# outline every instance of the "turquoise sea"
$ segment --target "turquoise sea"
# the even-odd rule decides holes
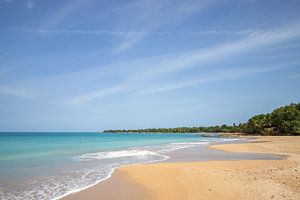
[[[110,177],[113,171],[117,167],[133,163],[144,163],[162,161],[168,159],[165,153],[183,148],[188,148],[200,145],[207,145],[212,142],[225,140],[217,137],[203,137],[198,134],[175,134],[143,133],[72,133],[46,132],[6,133],[4,132],[0,134],[0,199],[56,199],[67,194],[86,188]]]

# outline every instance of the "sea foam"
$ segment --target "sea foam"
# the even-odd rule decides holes
[[[92,153],[85,154],[75,157],[75,159],[77,159],[81,161],[100,160],[103,159],[120,158],[127,157],[136,157],[137,159],[141,157],[152,156],[161,156],[161,155],[151,151],[145,150],[132,149],[132,150],[113,151],[104,152]]]

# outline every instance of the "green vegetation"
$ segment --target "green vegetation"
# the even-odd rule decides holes
[[[199,132],[218,133],[222,132],[227,133],[239,132],[244,133],[258,135],[300,135],[300,103],[295,104],[293,102],[292,104],[275,109],[272,113],[256,115],[251,118],[245,123],[241,123],[238,125],[233,124],[232,126],[224,125],[219,126],[203,127],[188,127],[166,128],[152,128],[132,130],[104,130],[104,132],[150,132],[173,133],[195,133]]]

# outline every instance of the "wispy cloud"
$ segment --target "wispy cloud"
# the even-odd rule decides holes
[[[194,0],[180,1],[176,3],[170,0],[162,1],[154,1],[150,0],[136,1],[129,4],[125,4],[113,9],[108,13],[113,16],[122,16],[122,18],[116,17],[112,19],[112,24],[116,24],[114,30],[101,30],[97,29],[93,30],[89,30],[75,29],[71,30],[63,29],[61,25],[68,21],[78,11],[82,10],[82,8],[87,8],[93,4],[94,0],[76,0],[63,5],[46,18],[42,23],[38,29],[27,29],[27,31],[43,34],[50,34],[54,35],[61,34],[86,35],[106,35],[119,36],[120,38],[117,43],[115,49],[116,52],[121,52],[129,49],[137,44],[146,37],[156,35],[172,35],[176,34],[187,35],[199,35],[208,34],[212,35],[221,34],[226,35],[235,34],[244,35],[253,32],[253,30],[208,30],[186,31],[164,31],[165,27],[171,27],[175,24],[177,25],[182,23],[192,16],[208,10],[211,7],[216,5],[218,1],[205,0],[200,2]],[[27,0],[27,6],[30,10],[34,9],[34,2],[31,0]]]
[[[300,78],[300,74],[295,74],[288,77],[291,79],[293,79]]]
[[[28,0],[26,4],[26,7],[30,10],[32,11],[34,9],[35,5],[33,1],[32,0]]]
[[[97,30],[67,30],[61,29],[63,30],[55,29],[41,29],[21,28],[0,28],[0,30],[4,31],[7,30],[15,30],[40,34],[63,35],[61,34],[80,35],[104,35],[119,36],[128,37],[127,40],[134,40],[134,38],[136,38],[146,36],[158,36],[181,35],[187,36],[195,35],[239,35],[243,36],[244,35],[249,35],[259,31],[257,30],[250,29],[242,30],[210,30],[188,31],[127,31]]]
[[[182,89],[188,87],[194,86],[198,84],[201,81],[197,80],[189,80],[187,81],[179,82],[168,84],[160,84],[162,85],[152,87],[144,88],[136,92],[136,94],[142,95],[147,94],[152,94],[162,92],[167,92]]]
[[[189,68],[195,68],[204,67],[206,63],[213,62],[217,62],[222,59],[229,56],[236,56],[251,50],[260,48],[268,45],[272,45],[289,40],[300,37],[300,22],[298,21],[289,25],[272,31],[255,32],[241,39],[231,42],[221,44],[215,47],[186,52],[179,53],[174,56],[175,57],[169,56],[167,60],[163,60],[152,67],[142,72],[142,74],[138,74],[138,76],[161,76],[161,75],[175,72],[188,69]]]
[[[33,98],[35,95],[36,94],[32,91],[25,88],[18,86],[19,87],[15,86],[14,86],[2,85],[4,86],[0,86],[0,94],[5,95],[13,96],[18,97],[29,98]]]
[[[209,66],[210,63],[221,63],[226,57],[234,57],[254,49],[258,49],[270,45],[274,45],[284,41],[289,40],[300,36],[299,26],[295,26],[294,24],[276,30],[263,32],[257,32],[236,41],[219,45],[215,47],[193,51],[184,52],[173,54],[169,54],[155,58],[146,59],[140,62],[132,61],[126,64],[132,68],[135,66],[135,70],[125,75],[129,79],[122,84],[118,85],[98,91],[85,94],[70,98],[67,101],[69,105],[84,104],[103,97],[122,93],[125,91],[130,93],[143,94],[147,94],[177,90],[188,87],[192,87],[205,82],[218,81],[237,78],[258,73],[263,73],[284,68],[287,65],[272,67],[250,67],[246,69],[238,68],[232,70],[219,72],[217,71],[212,74],[203,75],[193,79],[189,79],[185,81],[174,82],[169,84],[164,83],[158,86],[149,86],[148,82],[155,80],[157,81],[164,80],[164,76],[177,72],[187,70],[191,68],[196,68]],[[135,65],[142,65],[138,67]]]
[[[82,105],[91,103],[104,97],[125,93],[136,94],[148,94],[161,92],[178,90],[183,88],[195,86],[205,82],[222,80],[226,79],[235,78],[233,75],[239,77],[249,75],[252,73],[261,73],[265,70],[270,71],[268,67],[261,69],[253,68],[242,71],[245,69],[238,69],[229,73],[224,72],[218,76],[208,73],[206,77],[203,73],[200,77],[180,81],[170,82],[165,81],[166,78],[178,72],[185,71],[195,68],[208,68],[212,63],[222,64],[223,61],[229,57],[234,58],[250,51],[263,48],[267,46],[277,45],[285,41],[300,37],[300,28],[299,23],[294,23],[274,30],[268,31],[257,31],[231,42],[223,43],[213,47],[191,51],[187,51],[134,60],[118,63],[114,63],[107,66],[103,66],[85,70],[69,73],[62,75],[48,78],[44,77],[35,81],[29,81],[28,85],[39,85],[41,91],[52,91],[55,84],[55,89],[59,91],[55,98],[63,100],[64,105]],[[84,92],[75,95],[68,91],[71,87],[74,92],[75,86],[82,87],[83,80],[96,82],[100,86],[102,78],[115,77],[118,76],[118,84],[110,82],[111,87],[101,87],[98,89],[93,89],[86,93]],[[16,90],[2,89],[1,93],[12,94],[17,94]],[[20,90],[18,96],[31,96],[33,95]],[[150,84],[155,82],[161,83],[159,86]],[[90,89],[86,87],[83,91],[87,91]],[[64,88],[64,92],[59,88]],[[63,84],[63,87],[58,86]]]
[[[128,90],[128,87],[123,85],[119,85],[121,86],[117,86],[100,90],[95,91],[81,95],[69,98],[64,100],[64,103],[68,105],[75,106],[77,106],[85,104],[97,99],[121,93],[122,92],[124,92]]]
[[[192,0],[182,1],[176,3],[166,0],[168,1],[137,1],[136,3],[126,6],[118,11],[120,15],[127,17],[122,20],[122,24],[126,24],[129,29],[150,31],[151,32],[155,32],[165,26],[171,26],[176,22],[177,25],[183,22],[191,16],[196,13],[198,14],[209,7],[215,3],[215,1],[200,1],[202,2]],[[117,50],[118,51],[126,50],[131,48],[135,44],[142,40],[146,35],[133,35],[131,36],[124,37]]]
[[[30,10],[31,11],[34,9],[35,5],[34,1],[32,0],[26,0],[25,3],[26,8]],[[2,2],[9,3],[11,3],[15,1],[13,0],[2,0]]]
[[[120,44],[116,50],[116,52],[121,52],[125,50],[130,49],[134,44],[138,43],[141,39],[142,38],[147,35],[150,35],[145,32],[141,34],[139,34],[131,33],[126,35],[123,40]]]
[[[10,3],[14,1],[12,0],[1,0],[6,3]]]
[[[61,25],[61,24],[65,22],[65,20],[77,11],[81,9],[84,6],[88,5],[92,0],[73,0],[75,1],[70,1],[70,2],[61,6],[57,11],[53,12],[52,13],[41,25],[39,29],[47,30],[50,29],[54,29]]]
[[[253,75],[257,74],[270,72],[278,70],[281,70],[289,66],[287,65],[277,65],[279,66],[268,67],[264,66],[254,67],[238,68],[234,68],[223,70],[217,70],[212,73],[206,74],[202,74],[201,76],[195,77],[188,77],[187,80],[183,81],[179,81],[174,83],[168,84],[162,84],[146,88],[141,89],[135,93],[141,95],[148,94],[152,94],[162,92],[168,92],[182,89],[190,87],[194,87],[204,83],[215,82],[223,81],[228,80],[233,80],[235,79]]]
[[[136,36],[140,35],[149,34],[154,34],[140,31],[120,31],[102,30],[71,30],[47,29],[32,29],[28,28],[24,29],[24,28],[19,30],[23,31],[41,34],[62,35],[62,34],[79,35],[102,35],[121,36],[127,36],[136,35]]]

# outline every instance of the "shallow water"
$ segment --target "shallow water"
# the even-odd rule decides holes
[[[165,155],[175,150],[199,146],[207,145],[213,142],[218,142],[226,140],[218,137],[203,137],[198,134],[170,134],[148,133],[144,134],[140,133],[133,134],[121,133],[0,133],[0,199],[54,199],[71,192],[76,191],[94,184],[109,177],[114,168],[133,163],[144,163],[162,161],[170,157]]]
[[[162,162],[195,162],[221,160],[277,160],[286,159],[286,156],[282,155],[275,154],[257,153],[235,152],[231,152],[219,150],[207,147],[209,146],[207,145],[201,145],[190,148],[180,149],[180,150],[169,152],[164,155],[171,157],[167,160]],[[248,141],[245,139],[241,139],[238,141],[231,141],[217,142],[222,144],[231,143],[244,143]]]

